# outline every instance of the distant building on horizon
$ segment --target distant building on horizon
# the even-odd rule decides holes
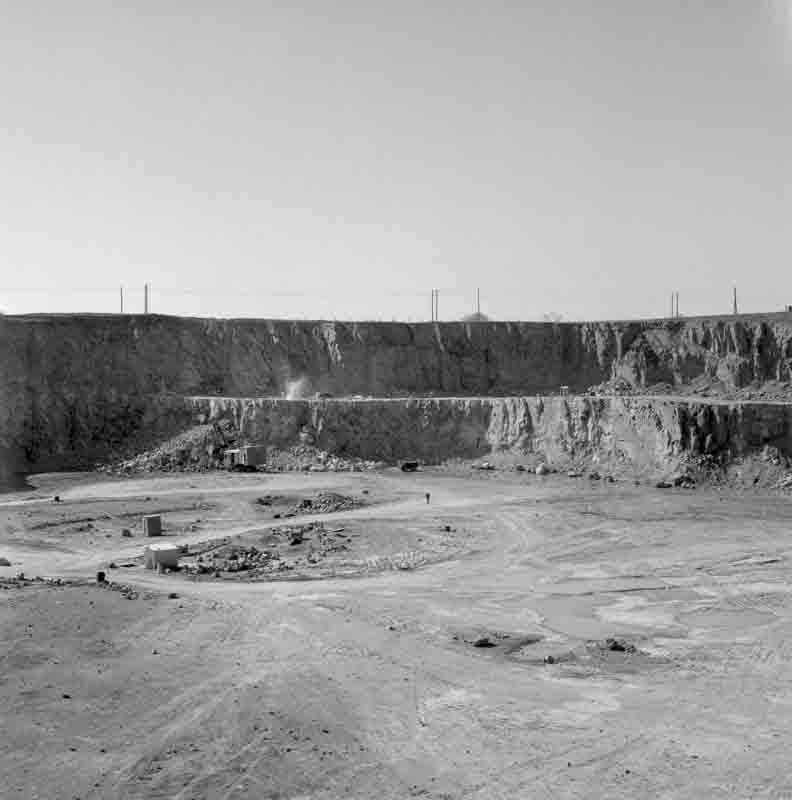
[[[480,289],[477,289],[476,296],[476,311],[463,317],[462,322],[488,322],[491,320],[488,316],[481,312]]]
[[[488,322],[491,320],[487,315],[480,311],[476,311],[461,318],[463,322]]]

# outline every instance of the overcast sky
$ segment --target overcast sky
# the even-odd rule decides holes
[[[119,284],[126,287],[128,311],[141,310],[143,281],[152,284],[152,311],[200,315],[383,319],[428,318],[431,288],[439,287],[441,318],[455,318],[471,310],[480,285],[483,310],[500,319],[536,319],[555,311],[572,320],[667,314],[672,289],[680,291],[682,313],[728,312],[735,283],[743,310],[775,310],[792,301],[792,11],[787,0],[526,0],[519,2],[221,2],[3,1],[0,39],[0,311],[117,311]]]

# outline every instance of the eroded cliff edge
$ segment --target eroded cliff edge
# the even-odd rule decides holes
[[[792,379],[792,314],[633,322],[554,323],[358,323],[297,321],[192,319],[157,316],[84,315],[0,317],[0,472],[76,467],[108,456],[136,437],[159,428],[152,416],[152,394],[257,396],[280,395],[290,380],[305,378],[307,390],[344,395],[458,395],[463,396],[542,395],[566,385],[573,394],[618,377],[637,390],[662,383],[680,390],[698,380],[714,381],[722,391]]]

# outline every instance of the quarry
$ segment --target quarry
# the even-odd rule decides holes
[[[790,597],[792,494],[792,313],[608,322],[449,322],[409,323],[207,319],[144,315],[0,315],[0,701],[5,745],[0,751],[3,796],[11,798],[382,798],[791,797],[792,782],[784,766],[790,743],[792,601]]]

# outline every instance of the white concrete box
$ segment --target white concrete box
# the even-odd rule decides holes
[[[146,569],[169,568],[173,569],[178,567],[180,548],[176,545],[163,543],[148,545],[144,548],[144,565]]]

